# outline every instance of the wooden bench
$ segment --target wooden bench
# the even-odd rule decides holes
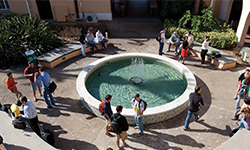
[[[76,41],[69,44],[63,46],[59,48],[57,48],[51,51],[39,56],[37,59],[39,64],[43,66],[48,68],[52,68],[65,61],[76,56],[81,55],[81,46],[80,42]],[[85,49],[85,53],[92,52],[91,48],[93,47],[91,46],[87,46]],[[102,49],[102,44],[100,43],[96,43],[98,49]],[[107,47],[107,43],[105,43],[106,48]]]
[[[205,60],[210,62],[210,63],[215,65],[216,66],[220,69],[227,69],[235,67],[237,60],[237,59],[226,53],[215,48],[209,46],[208,48],[208,52],[205,58]],[[190,49],[191,54],[195,56],[198,56],[201,60],[200,52],[201,54],[201,48],[202,44],[197,42],[195,42],[195,47],[194,45],[192,49]],[[222,56],[219,58],[213,58],[213,57],[211,53],[212,49],[213,50],[219,51]]]

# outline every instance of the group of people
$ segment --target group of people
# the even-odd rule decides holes
[[[93,53],[95,53],[94,49],[98,49],[95,42],[95,38],[92,32],[92,30],[94,29],[90,28],[87,30],[87,34],[85,38],[84,29],[81,30],[81,34],[79,40],[79,41],[81,44],[81,50],[83,57],[86,57],[85,50],[86,47],[88,46],[92,46],[91,50],[92,50]],[[100,30],[97,30],[96,34],[97,42],[101,43],[103,49],[108,49],[105,46],[105,42],[109,41],[107,40],[109,39],[106,39],[103,35]]]
[[[190,31],[186,34],[183,41],[181,45],[180,44],[180,37],[177,32],[178,31],[174,31],[170,38],[167,42],[168,42],[168,47],[166,51],[164,52],[170,52],[170,48],[172,44],[176,46],[175,47],[174,52],[177,57],[180,53],[180,55],[178,59],[178,63],[183,56],[183,62],[182,62],[184,65],[185,60],[188,55],[189,49],[192,49],[195,44],[194,43],[194,38]],[[205,57],[208,51],[209,41],[209,37],[207,36],[204,37],[204,42],[202,43],[201,60],[201,64],[204,64],[205,60]],[[163,52],[163,50],[164,44],[166,40],[165,33],[167,30],[166,26],[161,32],[160,30],[160,36],[161,40],[159,42],[159,55],[165,54]],[[178,48],[179,46],[179,50]]]
[[[232,133],[236,133],[239,129],[243,127],[249,130],[250,130],[250,100],[248,96],[249,96],[250,80],[250,76],[249,74],[250,70],[248,69],[246,69],[245,72],[240,75],[238,79],[238,86],[236,92],[236,93],[233,99],[236,100],[236,104],[235,105],[236,111],[234,117],[233,116],[232,120],[239,120],[239,117],[242,113],[243,115],[241,118],[239,123],[235,123],[239,126],[238,127],[233,129]],[[244,101],[242,106],[240,108],[240,100],[243,99]]]
[[[38,121],[36,109],[33,103],[24,96],[22,94],[16,87],[17,83],[14,79],[12,72],[8,72],[7,75],[6,83],[6,87],[10,90],[11,93],[15,94],[18,100],[16,104],[12,104],[10,108],[13,120],[17,119],[23,122],[27,120],[27,121],[35,133],[40,136],[40,131],[38,125]],[[38,68],[38,67],[34,65],[33,61],[28,61],[28,67],[25,68],[24,72],[24,76],[28,78],[30,83],[32,93],[34,98],[34,102],[38,101],[36,94],[37,89],[38,90],[41,97],[42,96],[47,105],[48,110],[49,109],[54,108],[51,106],[55,106],[55,102],[53,97],[51,93],[48,90],[49,84],[50,86],[51,80],[50,75],[46,72],[45,72],[44,68]]]
[[[115,121],[121,128],[121,132],[120,133],[116,133],[117,135],[117,140],[116,142],[118,149],[124,147],[125,141],[126,140],[128,139],[127,132],[128,128],[128,124],[126,118],[123,116],[121,114],[123,107],[119,105],[116,108],[117,113],[113,114],[110,103],[112,99],[112,96],[108,94],[105,97],[105,101],[103,105],[104,115],[104,116],[106,120],[106,135],[110,137],[114,137],[113,136],[110,132],[111,131],[112,123],[113,122]],[[133,107],[134,113],[134,118],[136,126],[135,125],[134,129],[139,129],[139,133],[137,136],[137,137],[141,137],[143,134],[143,120],[144,104],[140,98],[140,94],[139,93],[135,93],[133,96],[133,98],[131,101],[131,106]],[[122,141],[121,146],[120,143],[120,138]]]

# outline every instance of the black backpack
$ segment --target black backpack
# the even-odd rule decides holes
[[[147,105],[146,101],[145,101],[141,99],[140,99],[139,103],[139,107],[140,107],[140,103],[143,102],[144,104],[144,112],[146,110],[147,106]]]
[[[12,126],[13,124],[14,128],[19,129],[25,129],[26,127],[26,126],[25,122],[21,121],[17,119],[12,121]]]
[[[161,32],[156,35],[156,39],[159,43],[161,40],[161,34],[163,32]]]
[[[117,118],[113,118],[112,122],[111,123],[111,132],[113,132],[117,134],[121,134],[122,130],[122,128],[119,124],[118,121],[120,117],[119,115]]]

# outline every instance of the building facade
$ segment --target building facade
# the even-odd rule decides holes
[[[0,0],[0,12],[4,13],[8,13],[10,12],[20,14],[29,14],[33,17],[39,17],[42,19],[50,19],[58,22],[62,22],[79,20],[83,20],[83,12],[87,22],[91,23],[95,23],[99,20],[107,20],[112,21],[112,11],[113,3],[120,0]],[[250,17],[250,0],[204,0],[205,5],[209,6],[213,8],[213,14],[215,18],[221,19],[226,21],[226,23],[230,24],[233,29],[235,29],[238,37],[238,46],[244,46],[244,41],[246,36],[249,31]],[[147,1],[151,0],[144,0]]]

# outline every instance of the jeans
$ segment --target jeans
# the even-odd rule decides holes
[[[55,105],[54,99],[51,93],[45,88],[44,88],[42,92],[43,96],[44,99],[47,105],[47,107],[51,107],[51,103],[53,105]],[[48,95],[50,98],[50,102],[48,99]]]
[[[235,129],[241,129],[239,128],[243,127],[247,129],[250,130],[250,128],[247,123],[244,119],[244,117],[242,117],[240,123],[239,121],[239,126]]]
[[[164,43],[160,42],[159,43],[159,55],[162,55],[163,47],[164,47]]]
[[[137,114],[134,114],[134,118],[136,123],[136,127],[140,130],[139,133],[139,134],[143,134],[143,122],[142,117],[138,118]]]
[[[95,42],[89,41],[88,40],[87,45],[91,45],[93,47],[91,48],[92,52],[94,52],[94,48],[98,49],[96,45],[95,46]]]
[[[238,109],[239,107],[241,96],[240,98],[239,94],[236,102],[235,108]],[[245,99],[249,98],[248,97],[248,93],[247,93],[244,98]]]
[[[85,44],[81,44],[81,51],[84,58],[86,56],[85,51],[86,45]]]
[[[174,44],[175,45],[175,49],[174,50],[176,54],[177,52],[177,48],[179,44],[179,42]],[[167,43],[169,44],[168,49],[169,50],[170,50],[171,44],[171,42]],[[173,42],[175,42],[174,40]]]
[[[205,61],[205,57],[208,51],[209,50],[203,50],[202,48],[201,55],[201,59],[202,59],[201,63],[203,64]]]
[[[234,119],[238,119],[239,117],[240,116],[236,114],[241,110],[240,108],[238,109],[237,110],[233,118]]]
[[[101,43],[103,48],[106,49],[105,44],[105,40],[104,39],[101,41],[97,41]]]
[[[189,127],[190,119],[193,113],[194,113],[194,121],[197,121],[198,119],[198,112],[200,111],[194,112],[192,112],[188,110],[187,118],[186,119],[184,127],[185,130]]]

